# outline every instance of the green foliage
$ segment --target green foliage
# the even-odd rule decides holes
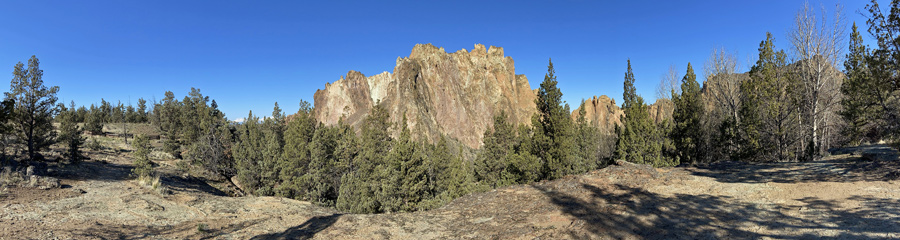
[[[180,157],[180,146],[178,140],[179,135],[178,134],[181,127],[180,116],[181,113],[180,108],[181,103],[175,99],[174,93],[170,91],[166,91],[161,102],[154,107],[154,124],[160,131],[164,151],[176,157]]]
[[[767,38],[759,44],[759,59],[755,65],[751,67],[750,78],[741,84],[741,92],[743,97],[740,111],[741,117],[740,129],[742,137],[740,155],[742,159],[749,161],[761,161],[765,162],[795,160],[803,149],[800,145],[799,136],[798,108],[800,94],[794,91],[799,88],[787,68],[786,54],[782,51],[775,51],[772,35],[767,32]]]
[[[531,134],[526,127],[521,129],[527,132],[520,132],[521,136],[517,136],[514,126],[508,121],[506,113],[501,111],[494,119],[493,131],[487,131],[483,140],[484,144],[475,161],[475,175],[479,181],[494,188],[519,183],[527,183],[541,179],[543,176],[543,165],[539,158],[531,153],[525,145],[530,143],[519,139],[527,138],[531,138]]]
[[[311,143],[317,131],[316,124],[309,102],[301,101],[300,105],[300,109],[287,124],[287,127],[284,133],[284,145],[281,158],[276,167],[280,170],[280,178],[283,183],[276,189],[276,193],[280,196],[309,200],[304,192],[305,189],[314,188],[315,183],[309,183],[317,179],[311,179],[313,175],[307,176],[307,167],[310,163],[311,159],[310,150],[312,148]],[[326,151],[334,149],[333,144],[338,139],[328,138],[329,139],[318,139],[322,141],[327,141]],[[320,202],[322,199],[316,195],[314,202]]]
[[[385,212],[408,211],[414,211],[419,210],[418,204],[426,198],[430,192],[427,174],[428,169],[424,162],[426,157],[424,146],[420,143],[413,141],[411,134],[405,123],[406,119],[404,117],[400,135],[393,143],[391,151],[387,157],[385,163],[376,167],[376,174],[381,175],[381,182],[376,195],[380,203],[381,211]]]
[[[678,159],[682,163],[695,163],[699,161],[703,158],[703,153],[701,148],[705,130],[703,128],[701,121],[705,112],[702,101],[699,83],[696,80],[696,76],[690,63],[688,63],[686,74],[682,80],[681,89],[681,94],[673,93],[673,100],[675,107],[673,114],[673,118],[675,123],[672,133],[672,139],[675,145]]]
[[[534,126],[533,143],[533,154],[541,159],[543,164],[542,175],[548,179],[555,179],[584,169],[575,168],[584,161],[576,152],[573,123],[571,119],[568,104],[563,105],[561,92],[557,85],[557,80],[551,60],[548,66],[548,71],[541,84],[535,101],[538,111],[536,115],[532,117],[532,126]]]
[[[641,164],[649,164],[656,167],[667,166],[673,166],[678,164],[677,159],[673,159],[666,157],[665,150],[670,147],[665,136],[667,132],[665,125],[662,129],[656,125],[650,117],[648,107],[644,103],[643,98],[636,94],[635,81],[630,62],[628,59],[628,66],[625,74],[623,100],[624,99],[622,108],[624,113],[622,117],[622,127],[616,127],[616,131],[618,136],[616,147],[616,159]]]
[[[876,88],[875,83],[868,68],[867,59],[869,56],[869,51],[863,43],[863,40],[854,22],[852,29],[849,47],[849,52],[844,63],[846,78],[843,82],[841,87],[841,91],[844,96],[841,102],[842,108],[841,115],[849,125],[847,129],[848,135],[853,142],[858,143],[866,140],[871,141],[876,141],[881,139],[882,135],[881,131],[878,131],[879,126],[885,126],[880,117],[878,111],[880,107],[877,96],[885,95],[882,89]]]
[[[866,55],[865,67],[854,76],[848,76],[858,78],[851,80],[859,83],[858,88],[853,90],[863,91],[864,97],[861,102],[865,110],[874,112],[877,118],[868,120],[877,120],[875,124],[883,127],[874,137],[887,136],[894,139],[900,138],[900,1],[891,1],[887,17],[882,11],[877,1],[873,0],[870,4],[866,4],[866,9],[869,13],[869,18],[866,23],[869,27],[869,32],[876,41],[877,45]],[[852,48],[851,54],[855,53]],[[857,43],[861,45],[861,40]]]
[[[83,157],[80,148],[86,140],[81,135],[83,130],[77,125],[76,118],[76,113],[74,108],[74,102],[70,103],[73,107],[68,109],[70,110],[61,112],[57,118],[60,125],[59,130],[59,141],[63,143],[67,147],[63,155],[71,162],[74,163],[80,161]]]
[[[360,131],[360,150],[349,166],[350,173],[343,176],[341,180],[341,186],[335,206],[340,210],[363,213],[372,213],[382,210],[379,200],[376,196],[376,192],[383,192],[381,189],[385,174],[383,167],[379,170],[378,166],[386,165],[386,157],[391,149],[392,141],[389,132],[392,127],[387,110],[379,103],[374,106],[367,117],[363,121]],[[381,193],[383,199],[388,193]]]
[[[92,137],[90,142],[87,143],[87,147],[94,151],[98,151],[102,149],[102,145],[101,144],[97,139]]]
[[[244,123],[239,126],[237,130],[239,134],[234,151],[234,155],[236,166],[237,176],[241,184],[248,193],[259,195],[272,195],[274,192],[274,187],[277,180],[277,171],[273,171],[279,158],[281,153],[279,143],[278,134],[272,131],[274,122],[271,120],[265,120],[260,123],[259,118],[254,116],[251,111]]]
[[[133,139],[132,146],[134,149],[133,153],[134,159],[134,169],[132,169],[132,173],[139,178],[145,178],[151,176],[153,172],[153,166],[151,161],[149,157],[151,150],[150,142],[148,137],[142,134],[140,134]]]
[[[86,114],[85,119],[84,130],[89,132],[93,135],[103,134],[102,128],[103,130],[103,117],[101,111],[93,105],[90,106],[90,112]]]
[[[39,151],[48,147],[55,142],[56,133],[53,129],[52,120],[58,108],[55,108],[59,86],[46,87],[42,81],[43,71],[39,67],[39,59],[33,55],[28,61],[27,70],[21,62],[15,65],[10,90],[6,95],[6,99],[14,102],[12,122],[17,136],[17,141],[25,146],[29,159],[33,161],[42,159]]]

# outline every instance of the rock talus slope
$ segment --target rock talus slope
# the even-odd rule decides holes
[[[409,57],[397,59],[393,73],[386,72],[368,77],[356,71],[350,71],[347,75],[319,90],[314,95],[317,120],[327,125],[335,125],[343,118],[344,123],[357,127],[373,107],[380,103],[388,110],[395,125],[394,132],[398,132],[405,115],[410,131],[433,142],[443,135],[457,140],[471,148],[480,148],[484,131],[492,127],[493,117],[502,111],[506,112],[511,122],[527,124],[535,111],[535,95],[525,76],[516,74],[513,59],[504,55],[503,48],[477,44],[471,51],[463,50],[451,53],[430,44],[416,44]]]

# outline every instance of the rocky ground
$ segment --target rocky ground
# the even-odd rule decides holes
[[[162,161],[159,168],[165,173],[157,189],[129,178],[131,166],[126,151],[96,152],[92,160],[58,170],[62,188],[43,190],[32,188],[12,187],[0,194],[0,239],[389,239],[651,239],[831,239],[900,238],[900,165],[896,151],[881,145],[845,149],[823,160],[806,163],[747,164],[727,162],[695,167],[653,169],[645,166],[622,163],[586,174],[527,185],[512,186],[462,197],[439,209],[424,212],[365,215],[343,213],[304,202],[274,197],[228,197],[225,189],[179,173],[174,163]]]

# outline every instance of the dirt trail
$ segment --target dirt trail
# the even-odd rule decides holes
[[[0,239],[144,239],[388,239],[585,239],[645,239],[823,239],[900,238],[900,164],[895,151],[883,146],[870,146],[845,150],[823,160],[806,163],[749,164],[726,162],[697,167],[656,169],[624,163],[586,174],[533,184],[512,186],[462,197],[441,208],[426,212],[367,215],[345,214],[299,201],[272,197],[229,197],[201,181],[171,175],[163,179],[172,193],[162,194],[127,178],[130,165],[126,159],[113,160],[108,163],[86,162],[74,169],[65,170],[62,176],[81,176],[63,178],[63,189],[39,190],[14,188],[0,199]]]

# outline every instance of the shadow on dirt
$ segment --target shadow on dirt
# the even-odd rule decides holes
[[[319,232],[327,228],[336,222],[341,216],[341,214],[333,214],[331,215],[314,217],[299,225],[292,227],[281,233],[275,233],[256,236],[250,239],[309,239],[315,236]]]
[[[651,239],[757,239],[761,238],[818,239],[859,239],[882,238],[884,234],[900,233],[900,201],[893,199],[881,199],[857,196],[849,199],[862,202],[866,207],[842,211],[837,202],[812,198],[796,199],[804,204],[796,206],[788,206],[742,202],[732,198],[708,195],[693,195],[677,194],[673,196],[663,196],[637,188],[620,185],[610,186],[611,189],[603,189],[584,183],[581,188],[591,194],[585,198],[569,195],[544,188],[538,188],[547,196],[565,213],[584,221],[586,230],[596,235],[617,238],[629,238],[636,235]],[[572,238],[590,238],[590,236],[581,236],[576,232],[570,232]],[[784,213],[797,210],[799,217]],[[781,234],[768,234],[773,230]]]
[[[102,161],[84,161],[77,164],[67,166],[59,169],[58,177],[62,179],[66,179],[82,181],[90,180],[105,181],[116,181],[129,180],[133,167],[129,165],[113,163],[109,163]]]
[[[204,179],[191,176],[186,177],[178,176],[164,176],[161,180],[165,186],[169,187],[170,189],[175,190],[182,192],[202,192],[210,194],[217,196],[230,196],[226,193],[208,184]]]
[[[102,161],[85,161],[77,164],[61,167],[57,176],[61,179],[65,179],[81,181],[86,181],[91,180],[108,182],[119,181],[125,181],[133,179],[131,175],[133,167],[129,165],[114,163],[109,163]],[[208,184],[204,179],[191,176],[186,177],[168,174],[162,174],[161,180],[164,185],[174,190],[185,192],[202,192],[218,196],[228,196],[228,194]]]
[[[97,223],[93,226],[82,230],[73,232],[77,236],[88,238],[113,239],[154,239],[158,238],[173,239],[217,239],[218,236],[238,231],[257,224],[265,219],[255,219],[236,223],[228,225],[215,229],[204,229],[205,224],[192,222],[171,226],[129,225],[104,225]]]
[[[866,146],[845,148],[832,150],[833,154],[850,154],[845,157],[838,157],[830,159],[809,162],[795,163],[786,162],[782,163],[750,163],[726,161],[707,164],[698,166],[694,169],[689,169],[693,175],[715,178],[718,182],[737,183],[763,183],[770,182],[787,183],[810,182],[842,182],[894,180],[900,178],[900,162],[897,151],[885,145],[872,145]]]

